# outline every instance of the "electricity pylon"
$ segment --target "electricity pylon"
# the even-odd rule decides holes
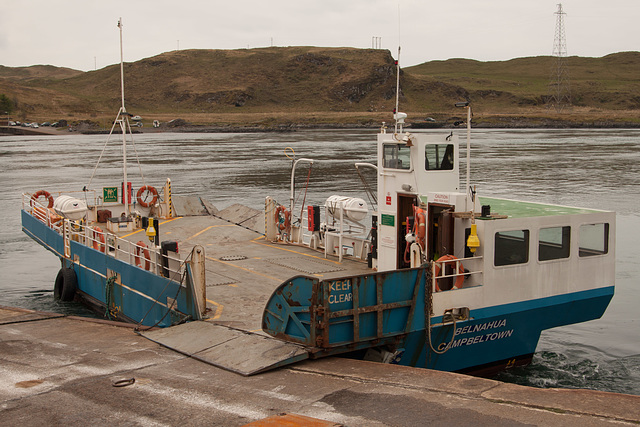
[[[556,112],[560,112],[566,107],[571,106],[571,99],[566,42],[564,24],[564,15],[567,14],[563,11],[562,4],[557,4],[558,8],[556,12],[556,24],[553,51],[552,55],[555,59],[552,68],[550,81],[549,85],[550,97],[548,106],[555,108]]]

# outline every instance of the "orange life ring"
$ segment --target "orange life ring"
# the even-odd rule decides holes
[[[93,249],[97,250],[104,253],[105,251],[105,236],[103,230],[99,227],[95,227],[93,230]]]
[[[33,216],[50,226],[51,225],[56,225],[60,223],[63,218],[55,213],[52,209],[48,209],[43,207],[35,206],[33,208]]]
[[[440,275],[441,270],[444,271],[444,269],[441,269],[441,264],[446,264],[445,260],[450,262],[459,260],[458,258],[452,255],[444,255],[437,260],[435,266],[435,271],[436,283],[435,288],[436,292],[442,291],[438,285],[438,279]],[[452,289],[460,289],[463,287],[464,275],[465,272],[462,263],[458,263],[458,275]]]
[[[423,252],[426,248],[426,214],[424,210],[418,207],[414,207],[414,233],[416,236],[416,241],[421,245]]]
[[[136,245],[135,254],[134,258],[136,266],[142,268],[141,255],[141,251],[144,257],[145,263],[144,269],[148,271],[150,270],[150,254],[146,244],[142,241],[138,241]]]
[[[280,231],[290,230],[291,214],[284,206],[281,205],[276,208],[275,215],[275,221]]]
[[[158,193],[156,189],[152,186],[148,185],[143,185],[137,192],[137,200],[140,205],[144,207],[149,207],[153,205],[157,202],[158,197]],[[148,203],[142,199],[142,194],[146,191],[153,195],[153,199],[149,202]]]
[[[47,208],[52,208],[54,203],[54,200],[50,193],[44,190],[40,190],[38,191],[32,195],[31,200],[31,206],[34,206],[34,202],[41,196],[43,196],[48,200],[48,204]]]

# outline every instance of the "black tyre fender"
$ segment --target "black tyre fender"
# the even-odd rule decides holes
[[[56,278],[54,288],[54,297],[56,300],[67,301],[73,301],[77,287],[77,279],[75,271],[71,268],[62,267],[59,271]]]

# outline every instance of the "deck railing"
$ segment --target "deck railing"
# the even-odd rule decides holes
[[[102,230],[98,225],[86,225],[79,221],[72,221],[58,215],[54,210],[43,205],[36,200],[32,200],[32,195],[24,193],[22,199],[22,208],[36,218],[63,237],[65,257],[70,257],[70,242],[74,241],[104,253],[107,255],[132,265],[136,265],[157,275],[171,278],[172,280],[179,281],[184,272],[183,261],[178,257],[169,254],[163,255],[160,248],[156,248],[141,241],[134,243],[106,230]]]
[[[371,241],[365,237],[365,228],[359,224],[352,224],[342,220],[342,226],[339,220],[334,224],[322,232],[324,238],[322,242],[319,241],[319,234],[309,231],[308,224],[308,214],[306,208],[303,212],[302,218],[295,215],[292,221],[293,226],[291,242],[316,249],[325,249],[325,255],[331,255],[338,256],[341,262],[343,256],[348,256],[359,259],[365,260],[371,246]],[[320,207],[321,217],[321,224],[327,216],[325,205]]]
[[[444,256],[433,262],[432,267],[432,290],[435,292],[446,290],[444,284],[446,279],[447,283],[451,278],[453,281],[453,287],[450,289],[461,289],[465,279],[474,276],[478,276],[482,274],[482,256],[478,256],[463,258],[458,258],[451,256]],[[453,269],[453,274],[447,274],[447,266]],[[482,283],[475,283],[476,286]]]

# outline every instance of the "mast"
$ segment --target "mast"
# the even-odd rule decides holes
[[[395,104],[394,115],[395,125],[394,134],[398,135],[398,128],[399,120],[398,122],[399,114],[399,101],[400,79],[400,62],[399,64],[401,47],[398,45],[398,57],[396,61],[396,78],[397,76],[396,83],[396,100]]]
[[[124,98],[124,80],[123,59],[122,22],[122,18],[119,18],[118,22],[118,26],[120,34],[120,55],[121,59],[120,63],[121,85],[121,100],[122,104],[118,115],[120,119],[118,119],[122,132],[123,144],[122,148],[123,156],[123,182],[122,186],[124,210],[126,215],[129,216],[129,206],[128,195],[129,197],[127,174],[126,130],[128,121]]]

